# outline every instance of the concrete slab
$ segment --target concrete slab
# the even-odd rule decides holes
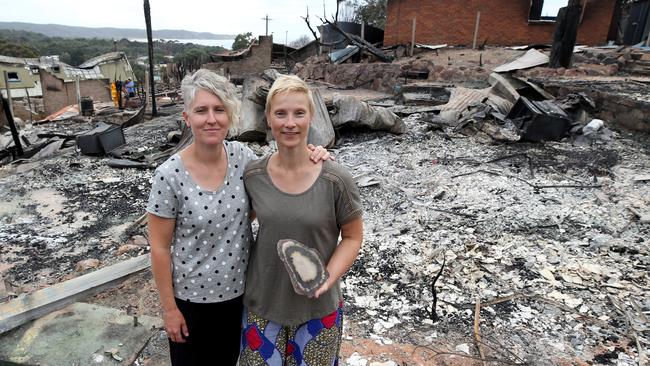
[[[7,363],[19,365],[59,366],[82,365],[131,365],[154,332],[154,328],[162,327],[162,319],[145,316],[138,316],[138,325],[134,327],[134,317],[121,310],[83,303],[75,303],[67,307],[25,324],[0,336],[0,364]]]

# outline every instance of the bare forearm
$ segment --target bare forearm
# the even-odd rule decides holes
[[[347,239],[342,239],[327,265],[327,270],[329,274],[331,282],[335,282],[348,271],[356,259],[361,247],[361,240]]]
[[[347,272],[356,259],[361,247],[363,239],[363,222],[361,217],[359,217],[342,226],[341,231],[341,235],[342,239],[327,265],[328,272],[333,283],[340,278],[343,274]]]
[[[152,247],[151,258],[153,276],[158,289],[162,307],[164,311],[169,311],[177,308],[175,301],[172,282],[171,265],[171,256],[168,249]]]
[[[157,288],[158,288],[162,307],[164,311],[168,311],[177,309],[174,298],[171,268],[171,253],[170,249],[175,225],[175,219],[168,219],[149,214],[148,217],[148,225],[149,239],[151,243],[151,256],[152,270]]]
[[[328,262],[326,268],[329,274],[328,280],[314,293],[313,297],[317,298],[334,286],[341,276],[348,271],[356,259],[361,247],[363,239],[363,222],[361,216],[347,223],[341,227],[341,234],[342,240],[338,245],[334,253]]]

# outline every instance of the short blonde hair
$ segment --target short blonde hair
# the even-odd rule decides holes
[[[268,93],[266,101],[265,113],[267,114],[270,112],[271,104],[273,97],[279,94],[288,92],[297,93],[304,93],[308,99],[310,113],[313,117],[315,110],[315,106],[312,93],[308,85],[301,79],[297,76],[293,75],[281,75],[274,82]]]
[[[189,112],[197,92],[200,88],[215,95],[220,99],[223,104],[230,121],[230,127],[233,128],[237,126],[239,122],[239,118],[241,102],[239,100],[235,86],[224,77],[219,75],[214,72],[204,69],[199,69],[193,74],[187,76],[182,80],[181,87],[184,103],[184,108],[185,112]]]

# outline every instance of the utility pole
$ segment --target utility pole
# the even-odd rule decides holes
[[[268,14],[263,18],[260,19],[265,20],[266,24],[266,30],[265,35],[268,36],[268,25],[270,20],[273,20],[268,17]]]
[[[155,98],[155,82],[154,78],[153,57],[153,47],[152,32],[150,12],[150,7],[149,0],[144,0],[144,11],[146,26],[148,42],[149,68],[149,74],[150,76],[152,112],[152,117],[157,117],[157,114]]]

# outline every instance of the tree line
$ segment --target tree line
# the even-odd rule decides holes
[[[136,64],[135,60],[139,57],[148,55],[147,43],[132,41],[125,39],[114,41],[109,39],[87,38],[71,38],[51,37],[38,33],[14,30],[0,30],[0,55],[14,57],[35,58],[40,56],[57,55],[62,62],[76,67],[89,59],[115,50],[124,52],[130,61],[138,79],[143,80],[144,76],[144,68]],[[174,63],[185,65],[201,63],[209,61],[209,53],[220,52],[226,50],[219,46],[210,46],[161,40],[154,42],[154,63],[158,64],[171,62],[164,56],[174,56]]]

